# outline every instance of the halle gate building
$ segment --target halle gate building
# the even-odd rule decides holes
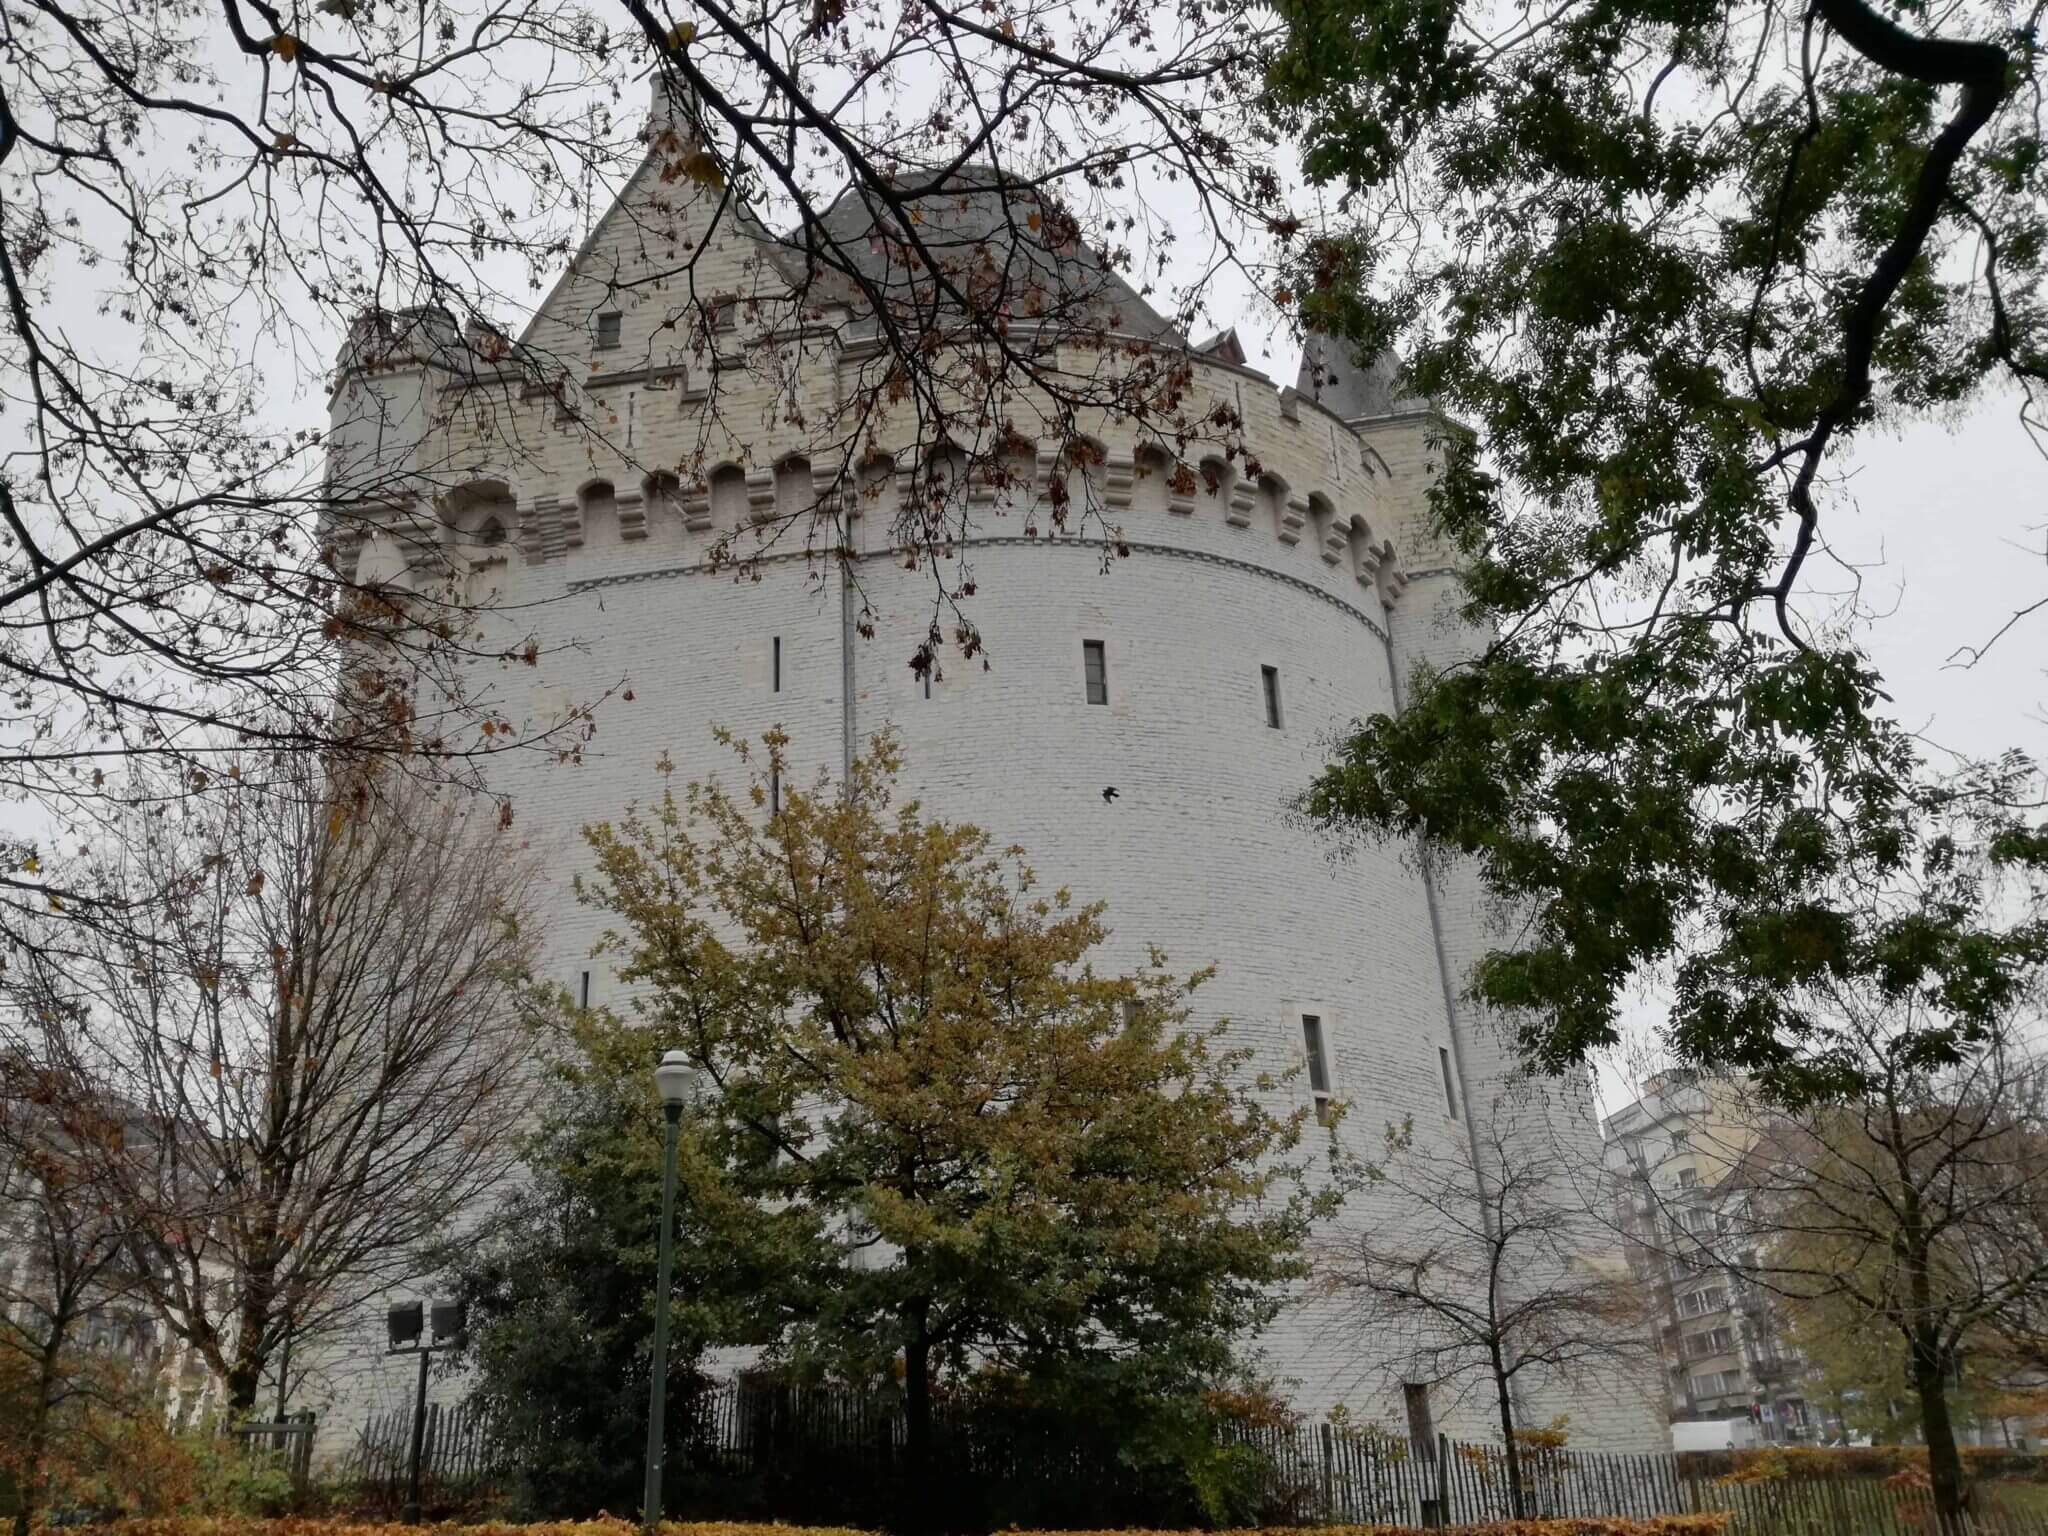
[[[1312,356],[1290,389],[1246,366],[1234,334],[1191,344],[1104,264],[990,182],[918,210],[925,236],[1099,330],[1091,343],[1040,347],[1034,367],[1066,370],[1066,401],[1017,388],[995,446],[921,442],[915,413],[874,382],[889,360],[863,298],[907,278],[890,231],[850,195],[825,216],[839,249],[870,253],[860,280],[806,271],[801,240],[773,238],[697,174],[687,117],[656,106],[645,159],[518,338],[421,310],[360,326],[335,376],[329,449],[337,485],[377,487],[371,512],[342,529],[336,559],[362,583],[401,593],[454,590],[487,653],[534,640],[534,665],[477,659],[460,686],[522,740],[568,730],[577,749],[493,756],[489,780],[559,884],[546,938],[556,979],[592,1005],[618,996],[590,951],[603,926],[568,890],[588,856],[579,829],[658,795],[664,753],[680,782],[738,771],[712,730],[788,732],[794,771],[835,773],[885,726],[901,741],[906,794],[1025,848],[1043,879],[1108,905],[1104,969],[1141,969],[1155,943],[1177,971],[1217,966],[1199,1000],[1275,1074],[1287,1109],[1334,1097],[1349,1105],[1340,1133],[1370,1152],[1393,1121],[1450,1156],[1512,1075],[1504,1046],[1457,1001],[1464,974],[1487,941],[1474,886],[1425,873],[1397,847],[1363,847],[1342,858],[1288,809],[1351,722],[1396,709],[1417,663],[1449,664],[1475,644],[1454,620],[1454,574],[1425,519],[1435,417],[1393,389],[1390,372]],[[1299,1408],[1496,1439],[1489,1385],[1462,1393],[1374,1376],[1324,1305],[1305,1298],[1260,1345]],[[966,573],[988,666],[945,648],[923,673],[906,664],[934,636],[934,574],[904,543],[940,457],[959,464],[942,552]],[[1636,1382],[1540,1383],[1521,1386],[1523,1424],[1571,1416],[1574,1444],[1635,1451],[1669,1447],[1663,1417]],[[384,1372],[378,1318],[322,1417],[342,1431],[410,1396],[409,1364]],[[1168,440],[1120,406],[1160,377],[1176,379],[1183,420],[1228,422],[1231,441]],[[1550,1084],[1572,1145],[1597,1165],[1599,1140],[1587,1083]],[[1377,1219],[1355,1200],[1341,1223]],[[536,358],[557,383],[535,388]]]

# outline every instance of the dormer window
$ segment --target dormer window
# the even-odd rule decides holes
[[[622,329],[622,313],[617,311],[599,313],[596,318],[596,328],[595,347],[600,350],[615,349],[621,345]]]

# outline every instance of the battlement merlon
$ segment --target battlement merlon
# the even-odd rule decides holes
[[[444,305],[366,314],[350,330],[331,396],[330,479],[368,516],[384,503],[425,524],[425,508],[488,480],[524,510],[573,508],[595,483],[640,506],[626,526],[639,537],[670,502],[700,511],[710,479],[733,468],[750,482],[749,504],[777,500],[752,483],[799,459],[829,491],[843,471],[844,442],[825,448],[792,423],[785,398],[750,375],[748,356],[794,358],[800,420],[827,421],[880,348],[858,325],[776,329],[760,314],[713,339],[717,358],[656,354],[679,299],[656,282],[611,288],[596,269],[617,275],[650,230],[637,198],[658,198],[668,237],[705,238],[709,208],[658,174],[693,128],[674,104],[658,101],[646,133],[649,153],[516,341],[477,319],[462,327]],[[1264,522],[1282,543],[1318,550],[1330,566],[1350,565],[1392,602],[1407,574],[1447,564],[1429,533],[1427,490],[1442,425],[1426,405],[1401,394],[1392,362],[1350,366],[1312,336],[1295,385],[1285,388],[1251,366],[1233,330],[1191,346],[1096,258],[1076,280],[1112,304],[1117,330],[1073,351],[1076,379],[1099,378],[1107,360],[1132,358],[1131,367],[1186,366],[1187,388],[1174,414],[1194,430],[1114,417],[1078,424],[1100,446],[1105,510],[1163,498],[1168,509],[1250,529]],[[1054,412],[1018,401],[1016,427],[1038,456],[1033,487],[1043,487],[1058,458]],[[934,451],[907,419],[901,432],[870,431],[860,458],[889,457],[900,472],[910,451]],[[775,262],[744,250],[775,239],[750,220],[715,239],[771,278]],[[523,529],[518,542],[530,560],[558,556],[583,520],[568,512],[562,539]],[[1210,412],[1238,424],[1202,438]],[[1153,477],[1147,462],[1163,450],[1168,475]],[[1227,438],[1243,451],[1236,463],[1222,464]],[[995,203],[1008,195],[998,182],[982,190]]]

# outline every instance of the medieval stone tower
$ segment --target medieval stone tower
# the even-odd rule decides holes
[[[1466,1143],[1510,1069],[1501,1046],[1461,1010],[1456,994],[1485,937],[1473,889],[1425,874],[1395,846],[1333,858],[1327,841],[1289,819],[1289,806],[1351,721],[1400,707],[1404,680],[1419,662],[1449,664],[1472,643],[1451,618],[1452,575],[1424,520],[1434,418],[1380,372],[1312,356],[1289,388],[1248,367],[1233,334],[1191,344],[1086,252],[1059,256],[1090,283],[1116,337],[1185,364],[1190,417],[1227,407],[1257,465],[1255,479],[1196,444],[1181,461],[1110,410],[1083,425],[1097,452],[1075,471],[1100,517],[1064,533],[1043,513],[1059,444],[1052,431],[1011,444],[1017,482],[1000,490],[963,479],[965,539],[989,666],[948,656],[930,679],[907,666],[934,618],[930,572],[906,567],[894,536],[919,449],[883,422],[858,460],[827,458],[812,431],[874,348],[855,295],[761,368],[752,349],[775,345],[749,301],[788,269],[758,224],[713,214],[720,197],[673,167],[689,142],[657,117],[647,159],[517,339],[419,310],[362,327],[335,375],[330,446],[337,481],[376,485],[391,515],[342,533],[339,556],[362,582],[406,590],[445,580],[491,605],[480,653],[532,636],[538,660],[472,662],[469,700],[528,738],[593,706],[594,729],[570,763],[547,751],[491,758],[490,781],[561,884],[548,941],[558,979],[594,1004],[616,994],[590,950],[600,924],[567,894],[585,855],[578,828],[658,793],[657,758],[672,757],[679,781],[733,770],[711,729],[788,731],[796,762],[834,772],[884,725],[901,739],[908,787],[936,814],[973,821],[1026,848],[1044,879],[1108,904],[1109,967],[1140,968],[1156,943],[1179,969],[1217,965],[1202,1000],[1271,1071],[1305,1064],[1280,1093],[1347,1100],[1346,1134],[1375,1146],[1385,1124],[1408,1119],[1425,1146]],[[1270,1367],[1310,1412],[1342,1403],[1391,1427],[1406,1426],[1415,1394],[1360,1371],[1351,1345],[1311,1301],[1263,1341]],[[1607,1394],[1533,1388],[1526,1421],[1571,1413],[1582,1444],[1657,1449],[1665,1431],[1628,1384]],[[737,580],[720,541],[789,509],[816,506],[850,561],[807,558],[801,540],[760,550]],[[1491,1409],[1483,1394],[1429,1405],[1440,1428],[1485,1436]],[[507,359],[548,358],[565,384],[553,393],[516,380]],[[1594,1161],[1598,1134],[1583,1084],[1563,1097]],[[333,1410],[358,1423],[365,1390],[397,1401],[403,1386],[365,1381]],[[965,202],[951,208],[962,239],[986,238]]]

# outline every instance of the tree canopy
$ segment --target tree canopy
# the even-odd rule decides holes
[[[1434,504],[1490,647],[1476,665],[1421,683],[1401,721],[1366,722],[1310,798],[1331,824],[1408,834],[1476,856],[1492,891],[1534,912],[1531,942],[1480,964],[1479,994],[1524,1012],[1532,1055],[1555,1067],[1612,1037],[1616,994],[1649,970],[1674,969],[1680,1051],[1818,1085],[1785,984],[1821,973],[1948,986],[1961,1039],[2044,942],[2039,915],[1953,889],[1952,915],[1929,920],[1861,899],[1977,851],[1969,881],[2041,865],[2030,766],[2012,762],[1937,783],[1815,579],[1841,499],[1834,473],[1856,436],[2008,386],[2032,423],[2045,365],[2037,11],[1983,0],[1941,14],[1861,0],[1790,6],[1603,0],[1546,11],[1434,1],[1035,0],[1002,8],[705,0],[684,14],[632,0],[534,0],[410,13],[373,0],[156,6],[146,27],[101,0],[40,0],[0,27],[0,289],[8,319],[0,382],[15,422],[1,485],[0,658],[18,731],[0,792],[38,806],[0,868],[0,903],[17,916],[86,910],[85,892],[47,857],[48,827],[100,814],[134,759],[171,759],[189,792],[220,784],[248,742],[402,756],[414,771],[467,774],[482,756],[555,744],[491,717],[488,662],[534,660],[524,620],[483,626],[462,593],[393,607],[358,584],[345,552],[378,519],[424,513],[470,466],[427,453],[404,484],[323,464],[317,410],[328,367],[366,317],[433,314],[467,337],[461,386],[428,415],[507,419],[551,394],[586,447],[652,474],[694,475],[702,443],[630,444],[579,395],[572,364],[511,334],[630,173],[655,164],[665,207],[707,210],[711,232],[606,288],[661,307],[656,333],[709,387],[704,422],[742,382],[824,462],[853,458],[882,414],[909,415],[926,456],[1001,485],[1014,472],[1013,406],[1029,394],[1057,428],[1109,409],[1171,449],[1204,434],[1242,461],[1241,423],[1195,399],[1177,347],[1263,292],[1299,326],[1405,362],[1404,389],[1450,418]],[[935,620],[913,663],[980,645],[958,502],[935,483],[905,501],[897,542],[931,576]],[[794,336],[846,344],[841,396],[799,422]],[[744,294],[704,292],[699,266],[722,230],[762,244]],[[836,545],[808,505],[748,533]],[[675,112],[643,134],[638,101],[651,76]],[[733,304],[750,317],[745,348],[713,340]],[[1313,199],[1286,174],[1298,144]],[[550,731],[587,731],[580,706]]]
[[[1854,1064],[1814,1057],[1801,984],[1855,978],[1895,997],[1932,983],[1949,1006],[1926,1023],[1931,1047],[1954,1052],[1977,1035],[2044,951],[2038,776],[2024,759],[1936,773],[1855,640],[1860,608],[1817,576],[1846,500],[1837,473],[1858,436],[2009,389],[2031,431],[2048,368],[2048,173],[2041,154],[2039,8],[1988,0],[1931,13],[1863,0],[1749,6],[1609,0],[1539,9],[1435,0],[1284,0],[1287,42],[1272,56],[1267,99],[1301,141],[1308,178],[1341,194],[1333,224],[1295,240],[1293,293],[1302,319],[1369,355],[1394,347],[1405,360],[1404,387],[1448,418],[1432,512],[1464,576],[1464,616],[1486,643],[1473,663],[1418,680],[1403,716],[1363,721],[1312,789],[1309,808],[1333,828],[1421,838],[1475,859],[1488,891],[1530,918],[1517,947],[1489,952],[1471,977],[1478,997],[1518,1013],[1528,1054],[1554,1068],[1615,1040],[1617,997],[1649,975],[1671,984],[1670,1044],[1684,1060],[1754,1070],[1791,1095],[1846,1086]]]
[[[220,789],[256,748],[392,759],[415,775],[488,782],[488,758],[576,750],[606,690],[521,719],[504,672],[540,660],[536,621],[450,580],[421,580],[400,604],[354,560],[365,539],[397,525],[421,567],[445,566],[440,504],[475,472],[452,438],[537,415],[583,450],[675,484],[698,477],[713,423],[850,463],[890,412],[933,464],[1005,482],[1016,466],[1011,403],[1031,390],[1059,423],[1114,410],[1167,438],[1194,424],[1184,360],[1127,343],[1203,322],[1217,273],[1242,272],[1281,186],[1273,137],[1251,109],[1262,23],[1233,0],[1155,8],[1122,0],[1033,0],[1004,9],[777,0],[664,6],[637,0],[448,0],[421,12],[374,0],[154,5],[145,21],[106,0],[41,0],[0,23],[0,665],[10,727],[0,798],[26,806],[0,850],[0,930],[102,910],[84,875],[54,855],[140,795],[131,767],[161,765],[150,792]],[[637,174],[657,189],[627,237],[649,260],[586,266],[606,302],[657,308],[645,367],[688,372],[704,403],[674,431],[634,440],[582,387],[589,357],[519,338],[608,205]],[[417,419],[371,421],[379,441],[419,440],[402,467],[332,454],[325,411],[344,358],[371,369],[426,351],[453,370]],[[978,646],[957,499],[905,497],[898,541],[933,577],[931,645]],[[754,551],[788,538],[830,561],[835,523],[808,500],[740,530]],[[812,345],[840,349],[832,407],[798,407],[796,363]],[[702,265],[720,243],[756,246],[737,291]],[[983,223],[954,217],[978,197]]]
[[[1236,1379],[1242,1344],[1283,1305],[1285,1284],[1304,1274],[1303,1239],[1318,1202],[1301,1185],[1304,1114],[1270,1113],[1221,1026],[1193,1026],[1188,1001],[1202,976],[1097,974],[1090,956],[1105,936],[1102,909],[1040,886],[1021,853],[894,799],[895,748],[878,739],[844,787],[788,783],[781,736],[770,733],[744,791],[700,783],[587,833],[598,867],[582,896],[620,925],[605,939],[632,999],[629,1016],[604,1031],[599,1060],[644,1077],[664,1049],[683,1049],[704,1077],[706,1097],[686,1118],[682,1200],[687,1226],[737,1277],[743,1315],[725,1321],[786,1369],[866,1385],[901,1380],[913,1447],[925,1435],[934,1387],[996,1374],[1028,1382],[1121,1378],[1189,1392]]]

